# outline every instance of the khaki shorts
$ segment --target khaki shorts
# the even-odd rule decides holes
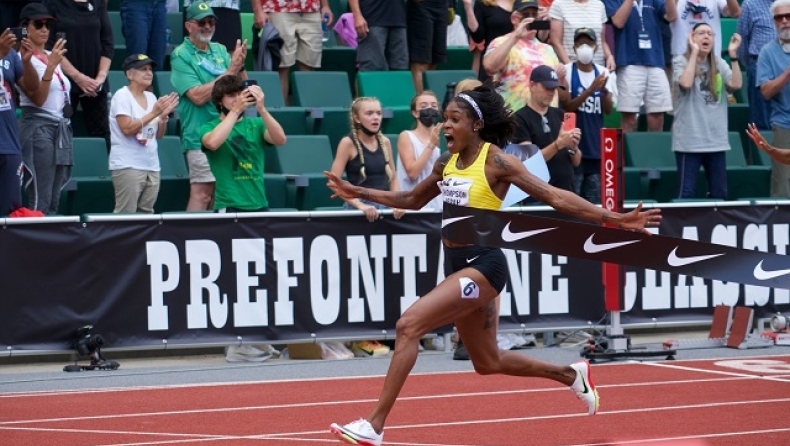
[[[617,79],[617,109],[621,112],[639,113],[643,102],[647,113],[667,112],[673,110],[672,97],[669,82],[665,70],[662,68],[637,65],[627,65],[616,69]]]
[[[189,171],[190,183],[212,183],[216,181],[210,169],[206,154],[201,150],[186,150],[186,158]]]
[[[321,68],[322,40],[321,16],[320,12],[310,13],[299,13],[279,12],[277,13],[269,13],[269,18],[283,39],[284,43],[281,49],[281,68],[291,67],[298,61],[312,68]]]

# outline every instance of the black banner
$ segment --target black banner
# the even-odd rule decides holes
[[[159,216],[109,216],[86,222],[50,220],[1,220],[0,239],[0,283],[4,311],[0,312],[0,349],[67,350],[75,329],[89,323],[108,340],[108,347],[163,348],[168,345],[223,345],[239,341],[302,341],[325,338],[394,337],[395,322],[407,307],[443,279],[440,239],[441,215],[414,212],[397,221],[390,215],[372,224],[355,212],[332,213],[248,214],[167,214]],[[710,320],[715,304],[754,306],[758,318],[790,310],[790,292],[784,275],[747,285],[734,282],[753,274],[761,259],[762,272],[788,269],[784,255],[790,242],[788,206],[737,206],[709,208],[665,208],[660,234],[652,237],[551,218],[551,226],[533,225],[534,216],[557,217],[553,211],[526,207],[527,215],[501,214],[513,219],[506,235],[552,227],[573,229],[556,239],[559,228],[519,240],[538,240],[551,234],[552,243],[517,247],[528,251],[505,249],[510,279],[502,295],[501,326],[533,331],[585,325],[605,317],[599,255],[628,253],[620,260],[643,268],[627,267],[622,323]],[[486,243],[500,242],[506,222],[480,219]],[[677,245],[677,258],[724,254],[661,271],[657,264],[667,260]],[[575,258],[589,238],[598,252]],[[633,242],[611,249],[609,243]],[[671,243],[653,246],[654,239]]]

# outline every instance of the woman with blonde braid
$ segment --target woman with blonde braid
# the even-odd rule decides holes
[[[344,173],[352,184],[380,190],[399,191],[390,141],[381,134],[382,108],[380,102],[374,97],[359,97],[352,102],[350,113],[351,133],[340,140],[331,170],[337,177],[342,177]],[[343,207],[350,209],[357,209],[363,211],[368,221],[373,222],[379,218],[379,210],[388,207],[360,199],[348,199]],[[400,209],[393,209],[394,217],[398,220],[405,212]]]

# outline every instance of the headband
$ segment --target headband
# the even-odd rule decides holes
[[[477,115],[480,120],[483,120],[483,115],[481,110],[478,105],[474,100],[474,99],[465,93],[461,93],[456,96],[456,97],[462,99],[466,102],[473,108]]]

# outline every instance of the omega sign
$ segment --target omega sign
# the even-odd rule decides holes
[[[619,210],[618,204],[621,200],[618,173],[618,157],[616,140],[617,138],[617,129],[601,129],[602,153],[601,165],[602,189],[601,194],[603,207],[608,210],[615,211]]]

